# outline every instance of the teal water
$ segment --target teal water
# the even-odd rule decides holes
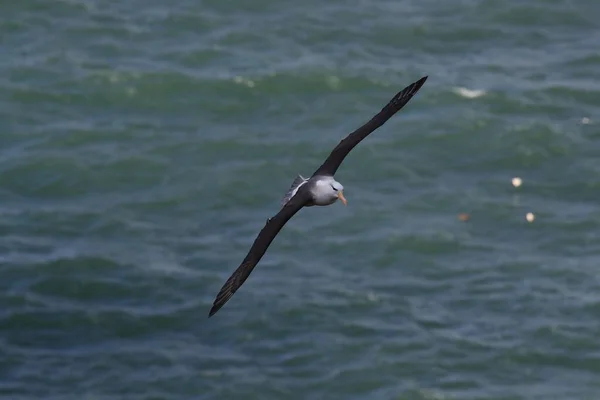
[[[283,2],[279,1],[22,0],[0,4],[0,397],[8,399],[261,399],[598,399],[600,395],[600,46],[600,4],[596,0],[330,1]],[[297,174],[310,175],[342,137],[370,118],[399,90],[425,74],[430,78],[410,104],[351,153],[337,174],[350,204],[302,210],[285,226],[245,285],[217,315],[206,317],[218,289],[237,266]],[[518,189],[510,183],[516,175],[524,180]],[[469,213],[469,222],[459,221],[459,213]],[[529,211],[537,217],[531,224],[524,217]]]

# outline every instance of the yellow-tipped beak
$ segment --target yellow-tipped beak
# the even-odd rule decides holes
[[[338,193],[338,197],[346,207],[347,204],[347,201],[343,194],[343,193],[341,190],[336,193]]]

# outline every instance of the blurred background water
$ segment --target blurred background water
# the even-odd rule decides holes
[[[598,399],[600,395],[600,130],[600,3],[595,0],[462,0],[282,1],[21,0],[0,2],[0,395],[7,399],[499,399]],[[337,173],[350,204],[302,210],[286,225],[246,284],[214,318],[206,317],[220,286],[241,261],[267,217],[276,214],[282,197],[297,173],[309,176],[341,138],[373,116],[399,90],[425,74],[430,78],[410,104],[351,153]],[[524,179],[521,188],[510,185],[514,175]],[[537,216],[532,224],[524,218],[529,211]],[[465,222],[456,217],[462,212],[471,217]]]

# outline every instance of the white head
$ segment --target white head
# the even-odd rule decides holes
[[[338,182],[332,177],[326,177],[328,178],[319,179],[316,183],[316,187],[315,200],[318,205],[328,205],[333,203],[339,199],[345,205],[347,205],[347,201],[342,193],[344,188],[342,184]]]

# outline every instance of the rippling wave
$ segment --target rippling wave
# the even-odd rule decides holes
[[[485,0],[441,3],[429,1],[319,2],[191,2],[64,0],[52,2],[33,0],[0,5],[0,288],[0,396],[13,399],[304,399],[308,398],[373,399],[583,399],[599,397],[600,364],[597,353],[599,293],[598,126],[600,56],[597,50],[599,3],[532,0],[514,4]],[[281,198],[296,174],[310,175],[342,137],[370,118],[400,89],[422,75],[430,75],[426,85],[405,109],[353,150],[336,176],[345,185],[349,206],[303,210],[286,225],[246,284],[214,319],[205,318],[217,290],[242,259],[265,220],[276,212]],[[514,176],[522,178],[522,187],[510,185]]]

